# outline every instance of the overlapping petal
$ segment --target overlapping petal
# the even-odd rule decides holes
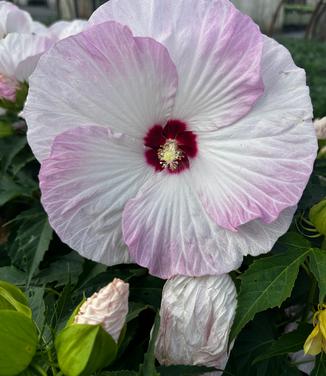
[[[132,257],[137,263],[149,269],[151,274],[164,278],[169,278],[177,274],[193,276],[211,275],[226,273],[239,267],[245,254],[255,255],[268,252],[280,236],[288,230],[295,208],[289,208],[282,213],[277,220],[270,224],[263,224],[259,220],[250,222],[240,227],[237,233],[222,229],[213,222],[206,212],[199,197],[194,189],[191,175],[188,171],[178,175],[170,175],[163,173],[154,179],[151,179],[135,198],[128,201],[123,214],[123,235]]]
[[[49,31],[53,36],[55,39],[60,40],[73,35],[77,34],[85,29],[88,24],[87,21],[83,20],[75,19],[77,20],[69,21],[58,21],[53,24],[49,27]]]
[[[42,163],[40,174],[40,184],[42,195],[42,202],[48,214],[50,223],[62,240],[74,249],[78,250],[83,256],[108,265],[112,265],[129,261],[129,255],[122,238],[121,219],[123,207],[128,199],[134,196],[152,171],[144,164],[142,146],[134,140],[120,134],[114,134],[107,128],[91,126],[89,127],[78,127],[63,133],[56,137],[52,149],[51,156]]]
[[[50,39],[43,36],[39,36],[31,34],[10,33],[5,39],[0,42],[0,73],[8,77],[14,77],[19,81],[25,81],[34,70],[37,62],[41,55],[43,53],[51,46],[52,42]]]
[[[32,29],[32,25],[33,21],[29,13],[20,9],[13,4],[6,1],[0,1],[0,38],[2,38],[7,34],[16,32],[21,33],[30,33]]]
[[[241,225],[260,217],[264,223],[272,223],[286,207],[297,205],[311,173],[317,149],[317,143],[311,120],[312,116],[311,104],[304,71],[296,67],[288,51],[272,39],[265,38],[262,68],[265,87],[265,94],[256,104],[250,113],[238,122],[229,127],[221,129],[213,134],[199,136],[199,150],[202,151],[192,165],[193,180],[200,194],[203,204],[213,220],[220,226],[230,230],[235,230]]]
[[[149,127],[156,123],[165,123],[171,114],[177,87],[177,75],[175,67],[163,46],[149,38],[134,38],[128,28],[114,22],[108,22],[91,28],[79,34],[58,42],[53,48],[43,55],[31,80],[29,93],[24,112],[24,116],[29,124],[28,140],[37,158],[41,160],[47,157],[54,137],[64,131],[70,129],[72,124],[86,125],[93,124],[111,128],[142,139]]]
[[[262,47],[262,36],[258,28],[250,18],[242,14],[227,0],[176,0],[157,1],[153,0],[111,0],[98,9],[90,19],[90,23],[99,23],[110,20],[114,20],[129,26],[136,36],[142,36],[151,37],[166,46],[173,61],[176,65],[179,77],[179,84],[173,116],[190,124],[192,130],[200,130],[214,129],[231,124],[247,113],[263,91],[263,86],[260,74],[260,66]]]
[[[202,365],[224,369],[228,358],[228,345],[229,335],[236,308],[236,290],[234,284],[228,275],[195,278],[189,278],[180,276],[168,281],[164,286],[160,311],[161,321],[155,352],[157,358],[161,364],[168,365],[174,364],[193,365]]]

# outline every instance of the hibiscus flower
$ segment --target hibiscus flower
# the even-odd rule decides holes
[[[0,99],[15,101],[16,97],[16,93],[24,82],[27,82],[30,75],[34,70],[37,63],[42,53],[43,53],[51,46],[52,42],[51,40],[43,36],[39,36],[32,34],[26,34],[12,33],[7,35],[4,39],[0,40]]]
[[[112,0],[98,9],[89,21],[93,26],[79,34],[61,41],[43,55],[30,81],[30,89],[24,113],[28,126],[28,141],[41,164],[40,181],[43,202],[51,224],[62,240],[86,257],[110,265],[132,261],[148,268],[152,274],[165,278],[179,274],[193,276],[225,273],[240,266],[244,255],[256,255],[268,252],[279,237],[287,231],[299,200],[311,173],[317,147],[312,121],[312,108],[304,71],[295,65],[288,51],[275,41],[261,34],[257,25],[226,0]]]

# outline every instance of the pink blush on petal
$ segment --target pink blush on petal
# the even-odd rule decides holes
[[[5,76],[1,74],[0,75],[0,99],[3,99],[11,101],[15,101],[16,97],[16,91],[18,87],[18,82],[14,79]]]

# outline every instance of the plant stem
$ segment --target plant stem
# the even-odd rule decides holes
[[[41,376],[47,376],[47,374],[39,365],[35,364],[31,364],[31,367],[35,369]]]
[[[51,351],[51,348],[48,347],[47,350],[48,357],[51,369],[53,376],[57,376],[57,371],[54,365],[54,362]]]

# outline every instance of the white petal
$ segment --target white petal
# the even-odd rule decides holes
[[[144,164],[143,148],[141,144],[124,136],[110,133],[108,128],[94,127],[76,127],[57,136],[54,142],[51,156],[42,162],[40,174],[40,185],[42,193],[42,203],[49,216],[50,223],[62,240],[85,257],[104,264],[111,265],[128,262],[129,258],[128,252],[122,238],[121,217],[123,208],[127,200],[135,195],[152,170]]]
[[[262,47],[262,37],[258,27],[250,18],[242,14],[227,0],[166,0],[162,1],[152,0],[111,0],[98,9],[90,19],[90,23],[99,23],[110,20],[114,20],[130,27],[135,35],[152,37],[166,46],[173,61],[177,68],[179,79],[179,85],[173,117],[184,121],[191,125],[192,129],[202,130],[213,129],[233,123],[247,113],[263,91],[263,87],[260,74],[260,66]]]
[[[27,33],[31,32],[32,26],[32,19],[29,13],[20,9],[15,5],[5,1],[0,1],[0,38],[4,37],[7,34],[16,32],[21,33]]]
[[[136,197],[128,201],[123,212],[123,230],[124,238],[133,259],[142,266],[149,268],[150,273],[161,278],[169,278],[177,274],[192,276],[212,275],[225,273],[235,269],[241,265],[244,254],[251,254],[255,255],[268,252],[279,237],[286,232],[290,224],[295,208],[288,209],[274,222],[268,225],[262,223],[258,220],[250,222],[240,227],[236,233],[218,227],[207,214],[194,188],[194,183],[188,171],[175,175],[162,173],[155,177],[155,180],[149,181]]]
[[[33,71],[42,53],[43,53],[51,46],[52,42],[51,40],[43,36],[28,34],[11,33],[7,37],[0,41],[0,73],[5,76],[15,78],[19,81],[25,81]]]
[[[178,364],[191,365],[202,365],[224,369],[228,358],[227,348],[231,326],[234,318],[236,306],[236,290],[234,284],[228,275],[223,275],[198,278],[176,277],[166,283],[163,290],[162,301],[160,313],[161,321],[155,354],[159,362],[164,365]]]
[[[85,29],[88,24],[88,22],[84,20],[80,20],[76,19],[77,20],[69,21],[60,21],[56,22],[50,26],[49,30],[52,35],[57,39],[60,40],[65,38],[79,33]]]
[[[194,161],[191,167],[194,182],[197,186],[204,206],[211,217],[218,225],[230,230],[234,230],[252,220],[259,218],[266,223],[273,222],[285,208],[296,205],[301,197],[312,171],[317,149],[316,138],[311,120],[312,115],[311,102],[303,70],[295,66],[289,52],[275,41],[265,37],[262,71],[266,91],[249,114],[236,123],[208,135],[200,135],[199,140],[199,156]]]
[[[175,68],[165,48],[151,39],[134,38],[128,29],[114,22],[108,22],[91,28],[83,32],[60,41],[42,57],[30,81],[30,87],[26,105],[23,115],[27,119],[28,129],[28,139],[37,158],[41,160],[47,157],[54,137],[62,132],[71,128],[72,124],[84,125],[93,124],[111,128],[116,131],[143,139],[149,127],[157,123],[164,123],[171,113],[177,86],[177,76]]]

